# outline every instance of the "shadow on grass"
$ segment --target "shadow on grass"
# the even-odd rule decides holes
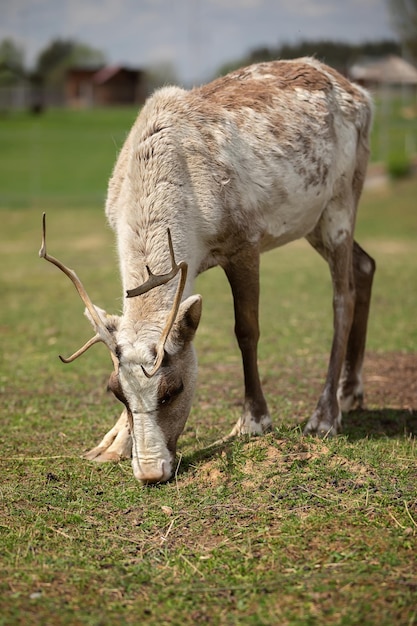
[[[353,411],[345,415],[343,419],[343,433],[350,441],[356,441],[365,438],[375,439],[384,438],[417,437],[417,411],[413,410],[386,408],[387,409],[369,410],[364,409]]]
[[[216,444],[212,444],[201,449],[195,451],[182,457],[178,470],[175,474],[180,475],[187,473],[195,467],[205,461],[208,461],[218,456],[224,452],[229,455],[236,439],[229,439],[229,440]]]

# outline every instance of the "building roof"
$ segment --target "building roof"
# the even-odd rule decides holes
[[[353,65],[350,69],[350,77],[354,80],[372,83],[389,84],[402,84],[417,85],[417,69],[411,64],[400,57],[391,55],[384,58],[374,61],[359,63]]]
[[[95,73],[93,77],[94,84],[102,84],[108,81],[114,76],[121,71],[122,68],[119,66],[105,66]]]
[[[123,71],[127,73],[137,75],[139,72],[139,70],[134,70],[121,66],[106,66],[102,68],[94,74],[93,78],[93,82],[98,85],[106,83],[110,80],[120,72]]]

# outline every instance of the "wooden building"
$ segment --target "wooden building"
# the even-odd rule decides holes
[[[358,83],[363,85],[368,88],[373,89],[383,86],[401,87],[406,86],[417,87],[417,68],[405,60],[395,55],[390,55],[386,57],[361,63],[357,63],[350,68],[349,74],[351,79]]]
[[[146,75],[144,71],[120,66],[107,66],[99,68],[71,68],[67,71],[65,85],[65,96],[67,105],[77,107],[106,106],[142,104],[146,98],[147,94]]]

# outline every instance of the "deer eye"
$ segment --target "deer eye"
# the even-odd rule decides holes
[[[177,397],[181,394],[184,388],[184,386],[182,382],[181,383],[181,384],[175,388],[171,388],[164,392],[162,396],[160,396],[159,401],[159,405],[162,406],[166,406],[169,404]]]

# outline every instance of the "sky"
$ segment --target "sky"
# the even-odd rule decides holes
[[[167,62],[172,63],[180,80],[186,83],[199,82],[211,78],[222,64],[242,57],[252,49],[265,46],[273,47],[302,40],[330,39],[357,43],[362,41],[396,37],[392,27],[386,0],[0,0],[0,41],[7,37],[24,46],[26,65],[32,67],[38,54],[53,38],[74,39],[103,51],[109,64],[121,64],[139,68],[156,67]]]

